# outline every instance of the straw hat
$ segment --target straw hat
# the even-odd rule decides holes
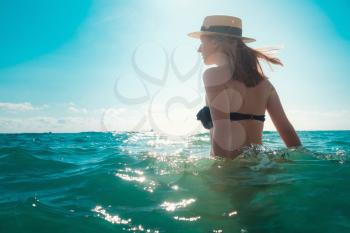
[[[213,15],[205,17],[202,25],[200,31],[193,32],[186,34],[189,36],[195,38],[200,38],[201,35],[211,35],[216,34],[238,38],[242,39],[243,42],[247,43],[256,41],[255,39],[242,36],[242,22],[240,18],[232,16],[220,15]]]

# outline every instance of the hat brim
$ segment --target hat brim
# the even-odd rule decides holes
[[[199,39],[201,35],[213,35],[217,34],[227,36],[241,39],[242,41],[246,43],[254,42],[257,41],[253,38],[245,37],[241,37],[229,34],[220,33],[214,32],[210,32],[196,31],[198,32],[193,32],[186,34],[190,37],[194,38]]]

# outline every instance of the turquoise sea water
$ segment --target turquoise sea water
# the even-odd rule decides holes
[[[350,232],[350,189],[349,185],[350,169],[350,131],[304,131],[298,133],[305,147],[297,150],[286,150],[276,132],[264,132],[264,146],[249,149],[236,160],[231,161],[209,158],[209,134],[200,134],[185,138],[169,138],[148,132],[54,134],[0,134],[0,232],[12,233],[17,232],[48,232],[52,233],[65,232],[200,232]]]

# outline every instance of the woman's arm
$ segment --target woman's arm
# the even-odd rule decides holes
[[[301,145],[300,139],[299,138],[292,125],[289,121],[284,111],[278,95],[274,87],[269,97],[267,104],[267,110],[270,116],[272,121],[276,128],[279,134],[287,147],[296,147]]]
[[[213,143],[213,129],[212,127],[209,131],[210,141],[211,146],[210,151],[210,156],[213,156],[214,154],[213,149],[213,145],[212,147]],[[205,100],[206,106],[210,107],[209,106],[209,104],[207,95],[205,95]]]
[[[232,139],[232,133],[230,129],[229,108],[229,100],[225,92],[225,80],[219,80],[223,78],[216,73],[214,69],[208,68],[204,73],[203,78],[204,84],[206,91],[206,103],[210,110],[213,126],[210,131],[211,145],[211,154],[213,155],[226,157],[231,155]]]

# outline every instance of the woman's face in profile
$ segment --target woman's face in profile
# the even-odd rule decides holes
[[[208,37],[209,36],[202,35],[200,38],[201,43],[197,51],[200,52],[203,58],[204,63],[207,65],[215,64],[214,63],[211,58],[210,55],[215,54],[213,53],[217,52],[217,44],[215,44],[213,40]]]

